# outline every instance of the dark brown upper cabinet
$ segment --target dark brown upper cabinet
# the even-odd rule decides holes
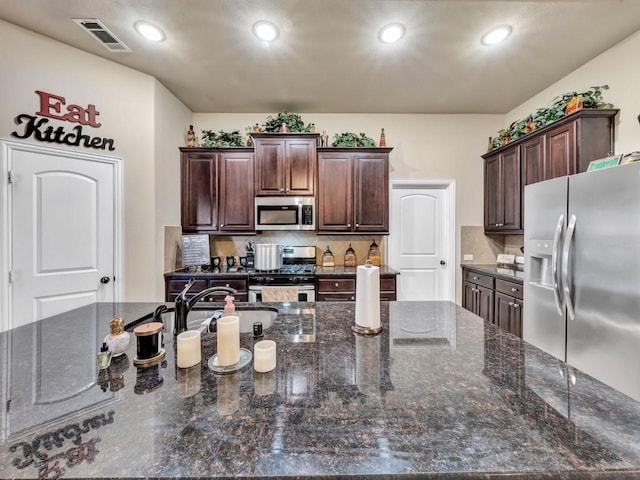
[[[389,153],[392,148],[320,148],[318,152],[318,160],[317,233],[322,234],[359,233],[372,233],[387,234],[389,230]]]
[[[318,134],[256,133],[252,133],[255,152],[255,195],[260,196],[280,196],[284,195],[297,196],[311,196],[315,194],[317,147]]]
[[[614,154],[614,141],[615,117],[619,110],[615,109],[584,109],[579,111],[482,156],[484,160],[484,228],[487,233],[517,234],[523,232],[524,218],[524,187],[532,183],[586,171],[590,161]]]
[[[215,149],[211,148],[180,148],[181,154],[181,224],[184,233],[232,234],[254,234],[254,157],[252,149],[244,148]]]

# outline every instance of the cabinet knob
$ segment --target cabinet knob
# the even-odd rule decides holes
[[[282,192],[284,192],[284,189],[282,188],[279,190]]]
[[[480,278],[478,276],[474,276],[473,278],[474,280],[478,280]]]
[[[520,306],[520,304],[516,303],[514,303],[514,308],[519,308]]]
[[[217,224],[213,224],[213,228],[217,228]]]
[[[355,224],[356,228],[359,227],[359,224],[357,223]]]
[[[441,260],[440,263],[440,265],[446,265],[446,262],[443,260]]]
[[[334,285],[334,287],[338,288],[339,287],[339,283],[337,281]]]
[[[517,292],[518,290],[518,288],[512,287],[511,290],[513,292]]]
[[[511,307],[514,306],[514,302],[510,302],[507,304]]]
[[[351,225],[350,222],[349,224],[348,222],[347,227],[349,227],[350,229]]]
[[[230,286],[230,284],[228,283],[224,285],[226,286],[225,287],[229,288]]]
[[[110,282],[110,278],[107,276],[103,276],[100,280],[101,283],[104,284],[108,284]]]
[[[351,296],[350,300],[351,299],[353,302],[355,300],[355,296]]]

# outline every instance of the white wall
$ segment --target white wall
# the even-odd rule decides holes
[[[576,70],[508,113],[505,117],[503,128],[515,120],[523,118],[538,108],[548,106],[555,97],[571,91],[581,92],[598,85],[609,85],[610,89],[603,92],[604,101],[610,103],[620,110],[616,120],[615,153],[625,153],[640,149],[640,125],[637,118],[640,113],[640,95],[638,91],[640,72],[640,65],[638,61],[640,48],[640,30]],[[488,134],[496,136],[495,132]]]
[[[157,249],[156,223],[164,220],[171,210],[161,211],[156,219],[156,192],[167,183],[169,174],[162,170],[155,179],[156,157],[162,168],[167,166],[170,157],[177,162],[176,146],[182,134],[177,129],[173,117],[182,125],[190,115],[189,110],[176,100],[152,77],[57,42],[0,20],[0,59],[2,66],[0,97],[3,112],[0,116],[0,138],[17,140],[9,135],[17,129],[13,118],[22,113],[33,114],[39,110],[39,100],[35,90],[45,91],[66,97],[68,103],[82,105],[95,104],[99,113],[100,128],[92,129],[90,135],[114,139],[115,150],[111,152],[81,147],[54,146],[121,157],[123,161],[124,179],[124,267],[125,301],[137,301],[160,300],[164,297],[158,289],[158,280],[162,274],[162,249]],[[49,124],[62,125],[70,131],[74,124],[52,120]],[[163,122],[159,130],[156,126],[158,114]],[[43,143],[26,138],[24,142]]]

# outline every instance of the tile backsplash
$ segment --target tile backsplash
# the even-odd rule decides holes
[[[328,245],[334,256],[336,265],[343,265],[345,253],[350,244],[355,251],[358,264],[363,264],[367,257],[370,245],[374,238],[379,247],[384,264],[386,257],[386,236],[369,236],[327,235],[319,236],[314,233],[306,232],[265,232],[261,235],[249,236],[210,236],[210,247],[211,255],[223,257],[230,256],[244,256],[246,246],[248,242],[261,243],[273,243],[282,245],[301,246],[316,246],[316,264],[321,265],[323,253]],[[164,266],[165,272],[173,271],[182,267],[181,258],[181,242],[182,234],[180,226],[165,226],[164,245]]]
[[[520,249],[523,245],[524,241],[523,235],[485,235],[483,226],[461,226],[461,253],[460,255],[461,263],[474,264],[495,264],[497,259],[497,254],[503,253],[512,254],[518,256],[524,255]],[[464,255],[473,255],[473,260],[464,260]]]

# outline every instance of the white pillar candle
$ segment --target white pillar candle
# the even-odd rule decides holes
[[[178,368],[189,368],[201,362],[201,336],[199,331],[186,331],[181,333],[176,337],[177,349],[177,364]]]
[[[254,369],[258,372],[268,372],[275,369],[276,365],[276,343],[272,340],[264,340],[257,342],[254,346]]]
[[[217,322],[217,365],[223,367],[231,366],[239,362],[240,358],[239,316],[228,315],[220,318]]]

